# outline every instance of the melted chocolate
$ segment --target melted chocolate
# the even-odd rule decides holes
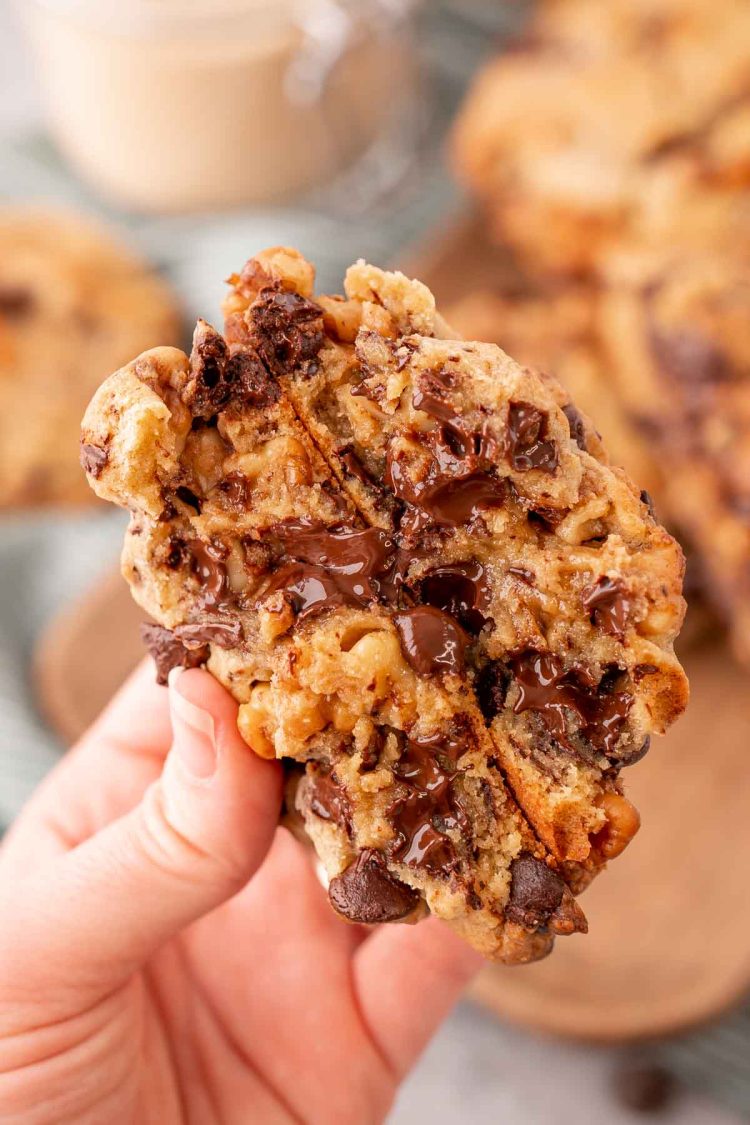
[[[402,650],[412,668],[421,676],[441,672],[450,672],[459,674],[463,671],[468,638],[455,619],[441,610],[430,606],[420,606],[394,615],[393,619],[400,638]]]
[[[467,632],[477,635],[488,621],[487,613],[490,603],[490,592],[484,567],[477,561],[449,565],[432,570],[419,582],[418,589],[420,600],[455,617]]]
[[[577,409],[571,402],[562,407],[562,409],[568,421],[571,438],[575,441],[578,447],[583,451],[587,451],[586,436],[586,430],[584,421]]]
[[[234,472],[227,475],[217,486],[227,507],[237,512],[247,511],[251,488],[249,479],[239,472]]]
[[[630,601],[626,595],[621,581],[602,575],[595,584],[584,590],[582,599],[584,608],[589,612],[592,623],[606,633],[623,639],[630,611]]]
[[[310,809],[315,815],[324,820],[332,822],[349,832],[351,824],[351,808],[345,791],[332,772],[327,773],[317,772],[310,776],[312,783],[312,788],[310,796]]]
[[[389,458],[386,481],[398,498],[406,502],[410,506],[401,522],[401,529],[408,534],[414,534],[432,523],[445,528],[455,528],[470,521],[489,508],[502,506],[507,496],[506,482],[486,472],[469,473],[464,476],[448,476],[436,473],[419,482],[413,482],[407,477],[399,460]]]
[[[383,853],[365,848],[345,871],[331,880],[328,893],[331,904],[338,913],[350,921],[366,924],[372,924],[395,921],[411,913],[420,901],[419,893],[402,882],[388,870]]]
[[[108,463],[109,455],[108,448],[89,443],[82,443],[80,447],[80,462],[85,472],[96,479],[99,477]]]
[[[226,552],[224,548],[196,539],[187,542],[186,546],[189,552],[191,569],[202,588],[201,603],[204,608],[215,608],[229,604],[233,600],[229,590],[227,572],[223,562]]]
[[[396,598],[399,582],[396,549],[393,541],[384,530],[376,528],[360,529],[343,527],[329,531],[323,525],[301,520],[286,521],[272,529],[272,534],[283,545],[284,555],[281,564],[272,577],[269,591],[283,589],[291,594],[297,615],[302,618],[309,613],[343,605],[360,607]]]
[[[567,721],[569,713],[573,712],[580,719],[580,735],[597,750],[614,757],[617,742],[632,705],[633,697],[629,693],[612,691],[606,677],[598,685],[581,669],[566,671],[560,659],[554,655],[531,652],[518,657],[512,664],[512,672],[520,692],[512,710],[517,714],[530,710],[539,712],[554,739],[571,752],[576,753],[568,738]]]
[[[510,460],[512,466],[516,471],[523,472],[535,469],[550,473],[556,470],[558,463],[558,453],[556,443],[547,437],[548,423],[548,416],[529,403],[512,401],[509,405],[506,427],[505,451]]]
[[[397,835],[390,849],[393,858],[408,865],[421,866],[433,874],[449,872],[456,864],[455,846],[446,831],[463,827],[463,818],[457,804],[453,783],[458,772],[454,764],[466,747],[461,738],[449,735],[423,739],[407,739],[400,760],[394,767],[394,773],[407,788],[406,795],[395,799],[387,811]]]

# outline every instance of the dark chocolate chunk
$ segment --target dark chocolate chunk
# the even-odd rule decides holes
[[[547,437],[548,416],[531,404],[523,402],[511,402],[509,406],[506,427],[505,451],[515,471],[523,472],[535,469],[550,473],[556,470],[558,463],[558,453],[556,443]]]
[[[386,532],[378,528],[363,529],[343,526],[328,530],[324,525],[304,520],[289,520],[274,526],[269,533],[282,544],[284,553],[265,593],[281,589],[290,592],[297,617],[303,618],[311,613],[342,605],[365,607],[375,602],[395,599],[399,580],[396,568],[398,561],[394,542]]]
[[[167,683],[169,672],[176,667],[193,668],[205,663],[209,656],[209,648],[207,644],[189,645],[177,636],[175,632],[156,624],[144,623],[141,627],[141,637],[155,662],[157,682],[163,685]]]
[[[240,406],[258,409],[268,407],[277,402],[280,394],[279,387],[269,375],[267,370],[256,353],[250,349],[242,349],[232,354],[227,361],[225,372],[225,380],[228,387],[231,402]]]
[[[317,771],[309,774],[312,785],[310,796],[310,809],[315,815],[324,820],[332,822],[338,826],[349,831],[351,826],[351,808],[345,790],[341,785],[333,772]]]
[[[405,501],[407,505],[405,516],[401,519],[400,529],[408,534],[416,533],[432,523],[439,527],[454,528],[472,520],[485,509],[502,506],[507,496],[506,482],[487,471],[473,472],[460,476],[460,466],[455,476],[434,472],[422,481],[414,482],[407,476],[400,458],[389,458],[386,471],[386,482],[398,499]]]
[[[354,862],[340,875],[331,880],[328,893],[331,904],[339,914],[351,921],[366,924],[375,924],[398,920],[409,914],[419,904],[420,896],[418,892],[405,884],[389,871],[382,853],[371,849],[366,849],[359,854]]]
[[[477,561],[453,564],[437,568],[429,572],[418,583],[418,600],[445,612],[456,618],[464,629],[476,636],[488,621],[487,613],[490,602],[490,592],[484,567]]]
[[[633,702],[633,697],[630,693],[613,691],[612,683],[620,674],[615,668],[611,677],[604,676],[598,685],[583,668],[573,668],[566,670],[561,659],[550,653],[528,652],[515,659],[512,664],[512,672],[519,691],[513,708],[516,715],[530,709],[538,712],[556,741],[571,752],[577,753],[568,736],[568,716],[576,716],[582,738],[597,750],[611,757],[616,757],[616,747]]]
[[[189,375],[181,396],[185,404],[194,416],[208,418],[224,408],[229,398],[229,388],[225,378],[225,371],[229,353],[227,343],[219,332],[205,321],[200,318],[195,328],[191,353]]]
[[[251,347],[244,347],[231,354],[223,336],[205,321],[199,320],[195,330],[190,360],[190,373],[181,397],[195,417],[214,423],[216,414],[232,405],[259,408],[268,407],[278,400],[279,390],[260,358]]]
[[[312,374],[317,368],[317,355],[324,342],[323,313],[321,307],[296,293],[285,290],[277,286],[270,286],[262,289],[245,315],[251,331],[251,340],[264,364],[273,375],[278,377],[293,371],[304,374]]]
[[[454,829],[466,830],[465,819],[458,808],[453,782],[457,775],[456,760],[468,748],[458,728],[454,732],[423,739],[409,738],[405,740],[400,758],[394,767],[394,773],[406,788],[405,794],[396,798],[386,810],[396,832],[396,839],[389,847],[391,855],[400,862],[424,868],[434,874],[447,874],[455,867],[457,860],[455,846],[447,832]]]
[[[640,499],[643,504],[645,504],[652,518],[655,518],[655,509],[653,499],[647,490],[641,490],[640,495]]]
[[[488,726],[502,710],[505,704],[508,689],[510,682],[510,673],[506,665],[498,661],[490,661],[481,668],[477,675],[475,682],[475,691],[480,709]]]
[[[509,902],[506,908],[506,918],[532,930],[547,925],[552,916],[561,904],[566,887],[561,877],[549,868],[545,863],[529,854],[525,854],[514,860],[511,865],[511,884]]]
[[[582,417],[575,406],[570,402],[561,408],[568,421],[571,438],[573,439],[581,450],[587,451],[586,436],[586,428]]]
[[[191,569],[202,587],[201,604],[207,608],[215,608],[230,604],[233,600],[229,589],[227,572],[223,561],[226,556],[226,549],[220,545],[193,539],[186,544],[190,559]]]
[[[584,608],[589,612],[591,622],[605,633],[623,639],[630,611],[630,603],[621,580],[602,575],[597,582],[583,590],[582,600]]]
[[[654,1063],[634,1061],[622,1064],[614,1075],[613,1086],[616,1098],[621,1105],[633,1112],[647,1114],[657,1112],[667,1108],[673,1097],[676,1085],[673,1075],[662,1067]]]
[[[89,443],[82,442],[80,448],[80,462],[85,472],[96,479],[101,475],[108,462],[109,456],[108,448]]]
[[[429,606],[420,606],[409,610],[395,614],[393,619],[400,638],[402,650],[409,664],[420,676],[441,672],[461,673],[464,667],[468,638],[455,619],[439,609]]]
[[[201,501],[192,490],[184,486],[179,486],[175,491],[175,496],[185,504],[192,508],[199,515],[201,511]]]
[[[236,512],[246,511],[249,500],[251,488],[249,479],[239,472],[234,472],[227,475],[217,486],[226,506]]]

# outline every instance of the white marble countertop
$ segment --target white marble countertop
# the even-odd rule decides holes
[[[469,1005],[461,1005],[446,1023],[403,1088],[390,1118],[394,1125],[456,1125],[463,1122],[514,1125],[625,1125],[640,1118],[618,1107],[611,1094],[610,1079],[620,1057],[618,1052],[539,1038],[501,1023]],[[42,123],[31,66],[8,1],[0,3],[0,140],[12,134],[19,134]],[[727,1125],[739,1119],[691,1091],[679,1092],[660,1120],[688,1125]]]

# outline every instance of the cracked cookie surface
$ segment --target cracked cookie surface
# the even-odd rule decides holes
[[[510,962],[546,954],[554,936],[586,928],[571,892],[625,845],[638,826],[637,813],[622,795],[618,769],[643,754],[650,732],[663,729],[685,704],[685,679],[670,647],[682,616],[680,550],[652,518],[622,474],[609,468],[595,431],[554,381],[519,367],[495,347],[452,341],[424,285],[360,264],[348,272],[345,298],[313,297],[313,268],[292,250],[275,250],[253,259],[233,281],[223,335],[201,322],[190,358],[170,348],[150,351],[110,378],[95,396],[84,421],[83,444],[100,451],[90,478],[95,491],[132,511],[123,564],[135,598],[158,622],[147,635],[162,675],[175,663],[205,663],[240,702],[239,729],[256,752],[290,762],[288,794],[329,873],[331,903],[342,915],[365,923],[417,918],[427,909],[448,921],[486,955]]]

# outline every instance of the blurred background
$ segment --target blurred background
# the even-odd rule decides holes
[[[109,372],[154,344],[186,344],[196,316],[217,319],[223,279],[264,246],[288,242],[317,264],[319,289],[338,291],[345,266],[360,256],[416,274],[432,287],[448,319],[464,336],[495,341],[517,358],[557,373],[687,551],[689,612],[679,651],[692,681],[690,711],[625,781],[643,815],[643,829],[627,852],[585,896],[591,932],[534,967],[489,969],[443,1029],[400,1095],[393,1122],[623,1123],[658,1114],[664,1121],[717,1125],[750,1118],[750,901],[745,887],[750,866],[750,698],[750,4],[743,0],[281,0],[30,0],[19,6],[0,0],[0,828],[8,825],[37,782],[86,725],[139,657],[138,613],[116,571],[125,519],[94,500],[78,466],[78,425],[92,391]]]

